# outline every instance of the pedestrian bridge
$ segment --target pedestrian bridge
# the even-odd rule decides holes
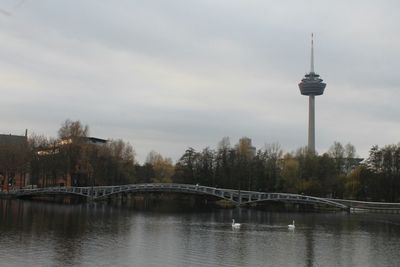
[[[147,183],[145,184],[134,184],[114,186],[75,187],[52,187],[29,189],[23,189],[11,191],[8,193],[17,197],[23,197],[43,195],[59,195],[66,194],[79,196],[87,198],[91,200],[99,200],[108,198],[114,195],[120,194],[154,192],[166,192],[190,194],[209,196],[225,200],[236,205],[243,205],[267,201],[288,202],[298,204],[309,204],[334,207],[340,209],[346,210],[350,207],[344,203],[338,202],[333,199],[329,199],[309,196],[296,194],[282,193],[270,193],[251,191],[234,190],[197,185],[185,184],[163,183]]]

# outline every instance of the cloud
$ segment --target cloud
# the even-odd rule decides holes
[[[383,4],[372,1],[310,1],[202,1],[74,1],[27,1],[10,16],[0,16],[0,57],[0,77],[3,96],[0,100],[0,111],[4,116],[0,131],[20,133],[25,128],[54,137],[61,122],[67,118],[78,119],[90,125],[92,134],[104,138],[122,138],[133,143],[140,160],[144,160],[149,151],[154,150],[177,160],[189,145],[199,150],[207,146],[215,146],[222,137],[231,136],[232,143],[242,136],[250,136],[259,148],[268,143],[277,142],[290,151],[306,144],[307,128],[307,98],[300,95],[297,84],[309,67],[309,33],[316,32],[316,70],[328,84],[324,95],[316,99],[317,149],[322,153],[335,141],[352,142],[364,157],[373,144],[397,143],[399,110],[396,99],[399,99],[397,66],[400,56],[397,28],[400,18],[396,15],[399,5],[396,1],[387,1]],[[12,10],[15,4],[9,0],[1,9]]]

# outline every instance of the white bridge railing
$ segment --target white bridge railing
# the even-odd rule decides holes
[[[144,184],[134,184],[111,186],[77,187],[52,187],[11,190],[8,192],[1,192],[0,194],[19,197],[39,195],[46,195],[71,194],[80,196],[95,200],[104,199],[116,194],[151,192],[172,192],[193,194],[206,195],[229,201],[237,205],[241,205],[267,201],[277,201],[304,204],[326,205],[341,209],[347,209],[392,210],[400,210],[400,203],[367,202],[341,199],[333,199],[286,193],[271,193],[228,189],[188,184],[160,183],[146,183]]]
[[[78,187],[53,187],[26,189],[12,190],[7,193],[10,195],[14,195],[18,197],[38,195],[46,195],[69,194],[77,195],[95,200],[107,198],[116,194],[147,192],[173,192],[206,195],[211,196],[229,201],[237,205],[242,205],[265,201],[279,201],[297,203],[324,205],[332,206],[341,209],[348,209],[347,205],[343,203],[337,202],[335,200],[315,197],[295,194],[283,193],[271,193],[228,189],[188,184],[158,183],[147,183],[145,184],[135,184],[112,186]]]

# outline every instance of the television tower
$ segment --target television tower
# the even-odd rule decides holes
[[[309,114],[308,137],[308,149],[311,153],[315,153],[315,96],[322,95],[326,86],[326,85],[320,77],[319,75],[314,72],[314,52],[313,37],[313,33],[311,36],[311,63],[310,72],[303,78],[299,84],[299,88],[302,95],[309,96]]]

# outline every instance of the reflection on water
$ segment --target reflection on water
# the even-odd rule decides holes
[[[398,215],[329,213],[283,213],[241,209],[202,211],[185,210],[182,212],[180,207],[166,211],[162,206],[163,213],[156,210],[138,210],[132,207],[116,206],[99,203],[69,205],[11,200],[0,200],[0,263],[5,266],[396,266],[400,260],[400,219]],[[242,224],[241,229],[231,229],[232,217]],[[286,227],[292,220],[296,220],[296,228],[293,232]]]

